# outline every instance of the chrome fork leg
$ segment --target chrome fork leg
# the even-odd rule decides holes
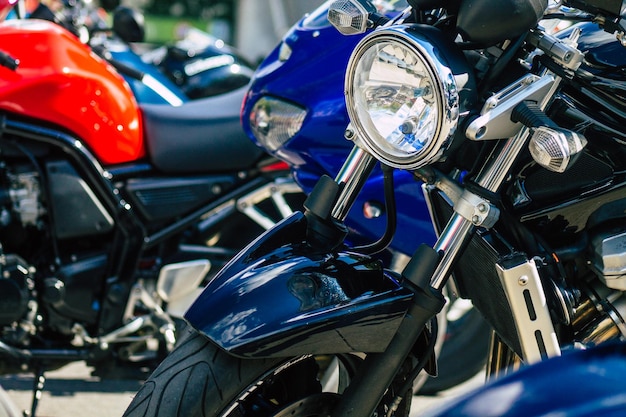
[[[335,179],[336,183],[342,186],[340,193],[331,212],[331,216],[338,221],[343,221],[347,216],[355,200],[374,167],[377,162],[375,158],[365,151],[355,146]]]

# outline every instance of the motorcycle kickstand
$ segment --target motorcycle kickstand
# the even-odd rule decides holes
[[[38,406],[39,400],[41,399],[44,387],[46,380],[44,373],[45,371],[43,366],[37,366],[34,373],[35,377],[33,387],[33,396],[31,406],[30,415],[25,409],[23,413],[25,417],[36,417],[36,410]]]

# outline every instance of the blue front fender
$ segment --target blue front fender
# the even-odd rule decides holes
[[[223,268],[204,290],[184,316],[190,324],[222,348],[234,355],[244,357],[265,357],[288,356],[310,353],[382,352],[391,340],[413,297],[413,293],[400,285],[397,275],[383,269],[381,262],[369,257],[349,252],[327,253],[315,253],[305,244],[306,218],[299,211],[256,239]]]

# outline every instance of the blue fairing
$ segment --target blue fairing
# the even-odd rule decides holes
[[[320,176],[325,174],[335,178],[353,145],[342,136],[348,121],[343,92],[344,76],[349,56],[362,36],[343,36],[324,19],[317,17],[313,25],[310,19],[303,19],[288,32],[283,41],[292,49],[290,58],[282,63],[279,59],[281,44],[266,58],[256,71],[242,111],[242,122],[244,129],[251,138],[256,141],[249,124],[250,110],[262,96],[274,96],[297,104],[306,108],[308,113],[301,129],[297,135],[273,154],[287,161],[293,168],[295,179],[306,192],[310,191]],[[390,248],[411,255],[420,243],[432,244],[436,238],[420,185],[408,172],[398,171],[394,174],[398,213],[398,228]],[[367,218],[362,209],[367,202],[383,206],[384,199],[381,170],[376,170],[364,187],[346,221],[354,236],[365,241],[375,240],[384,233],[386,225],[386,215],[376,218]],[[321,8],[316,12],[318,17],[325,15]]]
[[[401,286],[394,274],[384,271],[379,261],[361,255],[348,253],[316,253],[305,245],[306,221],[302,213],[298,212],[258,238],[229,262],[207,286],[184,316],[190,324],[223,349],[234,355],[245,357],[258,357],[287,356],[311,353],[382,352],[394,335],[412,300],[413,293]]]
[[[446,402],[445,406],[425,414],[425,417],[522,417],[545,416],[572,417],[614,417],[626,415],[626,344],[622,343],[603,345],[584,351],[570,351],[561,356],[527,367],[467,394],[458,399]]]

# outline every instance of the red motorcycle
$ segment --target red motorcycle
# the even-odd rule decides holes
[[[302,193],[291,181],[286,166],[269,157],[249,141],[239,125],[239,109],[246,88],[176,106],[138,104],[124,79],[71,33],[49,21],[15,20],[0,23],[0,373],[32,370],[41,382],[45,371],[76,361],[86,361],[101,376],[156,363],[175,345],[180,318],[200,287],[232,256],[260,232],[291,213],[291,207],[300,202]],[[13,2],[3,1],[5,9]]]

